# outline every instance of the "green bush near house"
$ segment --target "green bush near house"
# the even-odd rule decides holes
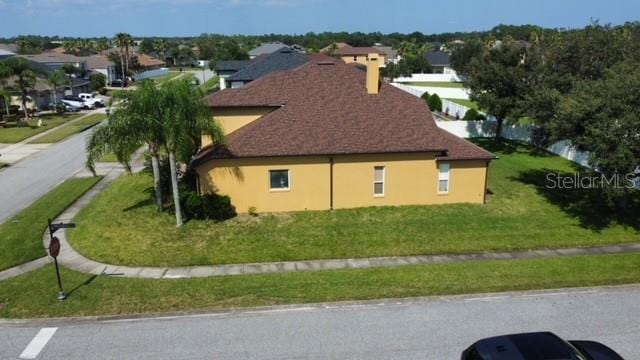
[[[432,111],[442,112],[442,101],[438,95],[439,94],[433,93],[435,94],[430,95],[427,101],[427,103]]]
[[[463,119],[466,120],[472,121],[475,120],[484,120],[485,118],[485,116],[477,111],[478,110],[471,108],[473,109],[469,109],[465,114]]]

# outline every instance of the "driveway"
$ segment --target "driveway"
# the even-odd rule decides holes
[[[22,353],[37,359],[356,359],[458,359],[462,350],[479,338],[505,333],[550,330],[567,339],[585,339],[601,341],[617,350],[625,359],[640,359],[640,328],[638,324],[640,286],[625,287],[453,297],[443,297],[419,300],[369,302],[352,305],[332,305],[283,307],[266,310],[141,319],[94,321],[81,323],[65,322],[0,326],[0,358],[17,359]]]

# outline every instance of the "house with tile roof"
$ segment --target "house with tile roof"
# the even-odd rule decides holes
[[[385,52],[377,48],[373,47],[353,47],[348,45],[340,48],[334,52],[334,55],[338,56],[347,64],[353,63],[357,63],[366,66],[368,62],[371,55],[373,55],[377,57],[379,61],[380,67],[385,67],[387,62],[386,56]]]
[[[207,97],[205,102],[213,109],[214,119],[226,133],[225,143],[215,144],[204,136],[203,147],[191,164],[197,172],[200,192],[228,195],[239,213],[246,213],[253,207],[259,212],[272,212],[335,209],[374,206],[462,203],[483,203],[485,199],[488,167],[494,155],[437,127],[429,109],[422,100],[392,86],[380,82],[378,57],[370,57],[366,71],[335,59],[318,58],[290,70],[273,72],[239,88],[222,90]]]

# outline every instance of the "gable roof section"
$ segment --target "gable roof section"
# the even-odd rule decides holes
[[[280,42],[274,42],[270,43],[264,43],[257,47],[249,51],[248,54],[251,56],[257,56],[265,54],[269,54],[274,52],[284,47],[289,47],[285,44]]]
[[[445,52],[441,51],[431,51],[429,52],[428,52],[424,55],[427,60],[431,65],[438,66],[449,66],[450,64],[450,55]]]
[[[388,59],[394,59],[397,57],[398,53],[398,51],[390,46],[375,46],[373,47],[381,51],[385,54]]]
[[[208,105],[214,108],[273,106],[275,110],[228,135],[224,146],[213,146],[203,149],[194,161],[195,165],[212,158],[291,156],[387,153],[436,152],[444,159],[493,159],[492,154],[438,128],[423,100],[387,84],[381,84],[379,95],[369,95],[366,91],[366,73],[335,60],[326,61],[310,62],[293,70],[274,72],[238,89],[226,89],[208,96],[206,100]]]
[[[250,64],[228,77],[227,81],[252,81],[272,72],[280,70],[287,70],[295,68],[309,61],[309,59],[303,54],[294,51],[289,48],[282,48],[271,54],[263,55],[255,59]]]
[[[251,60],[223,60],[217,62],[215,68],[216,71],[238,71],[249,65],[251,62]]]
[[[335,51],[335,54],[343,56],[365,55],[372,54],[379,54],[384,55],[385,53],[381,50],[374,47],[359,47],[345,46]]]
[[[108,58],[107,56],[103,55],[92,55],[85,58],[86,64],[87,69],[91,70],[98,69],[106,69],[111,66],[115,66],[115,63]]]

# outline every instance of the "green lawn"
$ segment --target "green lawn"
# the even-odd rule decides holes
[[[83,114],[67,114],[59,115],[57,114],[43,115],[33,118],[28,122],[28,126],[16,127],[14,123],[10,123],[10,127],[4,128],[0,128],[0,143],[17,143],[25,139],[60,125],[68,121],[77,118]],[[43,124],[39,129],[37,126],[38,119],[42,119]]]
[[[164,83],[165,82],[180,76],[180,73],[175,71],[170,71],[168,74],[157,77],[151,78],[149,78],[158,84],[159,85]]]
[[[80,132],[101,122],[107,118],[106,114],[92,114],[83,119],[59,129],[56,130],[46,135],[29,143],[55,143],[63,140],[70,136]]]
[[[0,270],[8,268],[46,255],[42,243],[42,236],[47,224],[47,219],[55,217],[95,184],[101,178],[95,177],[83,179],[72,179],[68,180],[57,187],[12,218],[0,224]]]
[[[448,88],[464,88],[463,83],[457,82],[406,82],[408,83],[402,83],[404,84],[412,86],[431,87]]]
[[[64,287],[69,296],[64,302],[58,301],[54,269],[51,265],[19,277],[0,282],[0,318],[23,318],[106,315],[167,312],[172,311],[227,309],[254,306],[327,302],[331,301],[375,299],[552,288],[636,283],[640,281],[640,254],[623,254],[547,259],[490,261],[383,268],[321,271],[280,274],[165,280],[133,279],[82,274],[62,268],[61,274]]]
[[[474,109],[478,111],[482,111],[481,110],[479,106],[475,101],[464,99],[446,99],[452,102],[456,103],[460,105],[465,106],[471,109]]]
[[[257,262],[310,259],[476,252],[600,245],[640,241],[639,218],[617,219],[612,214],[584,204],[585,199],[581,193],[547,191],[541,184],[547,171],[573,172],[574,164],[548,153],[536,154],[530,147],[508,143],[492,149],[493,141],[482,140],[478,141],[501,157],[492,163],[490,171],[490,196],[487,205],[468,204],[369,208],[329,211],[314,211],[283,214],[239,217],[222,223],[207,221],[190,221],[178,230],[170,213],[157,213],[150,196],[151,178],[145,174],[121,177],[75,218],[79,228],[70,231],[70,240],[78,251],[93,259],[114,264],[166,266]]]
[[[219,88],[219,78],[218,76],[214,76],[203,84],[200,85],[200,88],[207,94],[208,94],[215,91]]]

